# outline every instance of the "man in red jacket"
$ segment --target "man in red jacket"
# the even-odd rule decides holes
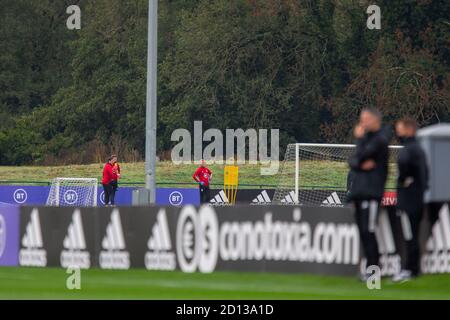
[[[201,162],[201,166],[197,168],[197,169],[193,175],[193,179],[198,183],[199,183],[200,197],[200,202],[203,203],[208,203],[210,200],[210,187],[209,189],[210,182],[212,178],[212,171],[207,168],[204,160],[202,158]]]
[[[114,178],[115,179],[117,179],[117,173],[114,172],[114,165],[117,161],[117,156],[113,155],[108,159],[108,161],[105,165],[103,170],[102,183],[104,189],[105,201],[105,206],[109,206],[111,198],[112,193],[115,192],[113,185]],[[112,205],[115,203],[111,203]]]

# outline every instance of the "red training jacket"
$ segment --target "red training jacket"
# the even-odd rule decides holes
[[[113,179],[113,166],[111,163],[107,162],[104,167],[103,172],[102,180],[102,184],[109,184]]]
[[[209,186],[209,184],[212,173],[208,168],[204,167],[199,167],[195,172],[193,175],[193,179],[198,182],[203,182],[204,184],[204,186]]]

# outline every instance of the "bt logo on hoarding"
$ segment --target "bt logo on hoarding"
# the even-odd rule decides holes
[[[178,206],[182,204],[183,202],[183,196],[180,192],[176,191],[173,191],[169,196],[169,201],[171,205]]]
[[[78,199],[78,195],[76,191],[72,190],[67,190],[64,194],[64,200],[66,203],[71,205],[76,203]]]
[[[18,189],[14,191],[13,198],[16,203],[21,204],[25,203],[27,199],[27,192],[23,189]]]

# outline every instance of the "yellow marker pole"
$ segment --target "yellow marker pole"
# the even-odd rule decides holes
[[[230,204],[234,204],[236,201],[237,192],[238,186],[238,167],[236,166],[225,166],[224,169],[224,190]]]

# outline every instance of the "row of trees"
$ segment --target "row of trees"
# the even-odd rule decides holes
[[[416,117],[422,125],[450,120],[450,56],[448,40],[450,5],[446,0],[425,0],[417,1],[385,0],[377,1],[382,11],[382,27],[380,31],[367,29],[365,12],[371,1],[342,0],[164,0],[160,2],[159,25],[158,152],[169,150],[173,144],[170,140],[171,132],[178,128],[192,128],[194,120],[203,120],[203,128],[280,128],[282,146],[290,142],[349,142],[352,126],[361,107],[371,105],[380,108],[389,121],[406,114]],[[0,44],[0,164],[87,162],[97,161],[113,148],[131,160],[138,159],[144,148],[148,0],[51,1],[0,0]],[[66,7],[77,3],[82,9],[82,30],[72,32],[66,28]]]

